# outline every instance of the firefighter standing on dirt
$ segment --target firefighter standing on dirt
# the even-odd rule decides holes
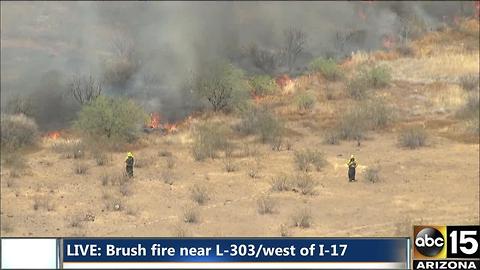
[[[134,161],[134,157],[132,153],[133,152],[128,152],[127,155],[125,162],[126,164],[126,172],[128,177],[133,177],[133,171]]]
[[[348,169],[348,174],[349,182],[353,182],[356,181],[355,178],[357,163],[355,159],[354,155],[351,155],[350,159],[347,163]]]

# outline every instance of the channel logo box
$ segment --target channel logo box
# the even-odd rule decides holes
[[[421,260],[444,259],[478,259],[480,256],[480,251],[479,247],[480,241],[480,226],[476,225],[470,226],[414,226],[414,246],[413,259]]]
[[[414,259],[443,259],[447,258],[447,226],[414,226],[414,253],[413,255]]]

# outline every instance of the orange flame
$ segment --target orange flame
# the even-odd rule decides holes
[[[174,124],[167,123],[163,125],[163,127],[167,133],[173,133],[177,131],[177,126],[178,125]]]
[[[61,137],[59,136],[61,135],[59,131],[50,131],[52,132],[48,132],[46,135],[47,138],[55,140]]]
[[[278,86],[282,89],[286,86],[292,81],[288,75],[284,74],[279,76],[278,76],[275,80]]]
[[[152,112],[150,115],[150,128],[155,129],[159,127],[160,123],[160,114],[156,112]]]

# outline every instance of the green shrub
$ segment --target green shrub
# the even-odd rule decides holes
[[[368,70],[364,70],[361,72],[361,76],[363,76],[366,80],[367,81],[369,86],[375,88],[380,88],[388,86],[391,80],[391,76],[390,71],[387,67],[379,65]]]
[[[243,106],[248,99],[248,86],[242,70],[236,68],[231,64],[219,61],[221,62],[218,62],[206,64],[204,68],[196,75],[193,81],[193,91],[201,98],[205,99],[212,107],[214,111],[227,110],[232,110]]]
[[[343,77],[343,73],[342,72],[334,60],[332,59],[317,58],[310,63],[309,68],[311,71],[316,72],[320,72],[327,80],[334,81],[342,78]]]
[[[20,148],[27,146],[34,145],[38,138],[38,129],[35,121],[22,114],[12,115],[5,115],[1,114],[1,148],[10,151],[14,151]]]
[[[106,139],[110,141],[127,142],[131,142],[135,140],[141,128],[147,122],[147,116],[143,110],[136,104],[132,101],[126,98],[120,98],[100,96],[90,104],[83,107],[79,114],[77,121],[75,121],[74,126],[76,129],[85,135],[92,138]]]
[[[305,93],[302,93],[297,95],[296,100],[297,109],[301,112],[311,112],[313,109],[315,105],[315,97],[309,94]]]
[[[406,147],[411,149],[415,149],[426,145],[427,137],[428,137],[426,132],[423,128],[417,127],[412,127],[402,131],[399,137],[399,143],[402,147]]]
[[[363,110],[359,109],[352,109],[342,116],[338,124],[337,129],[338,135],[340,139],[345,140],[360,140],[364,138],[367,127],[367,119],[365,114]]]
[[[363,99],[367,97],[368,83],[366,79],[360,76],[358,76],[353,78],[348,81],[346,87],[347,93],[350,97],[354,99],[359,100]]]
[[[218,123],[209,122],[197,125],[193,134],[193,138],[192,153],[194,158],[198,161],[203,160],[207,158],[212,158],[212,159],[217,157],[217,152],[224,149],[228,147],[229,143],[227,139],[227,132],[226,127]]]
[[[306,149],[299,151],[295,151],[294,156],[295,154],[295,162],[299,170],[307,172],[312,170],[312,167],[315,167],[316,171],[320,171],[322,167],[324,167],[327,163],[322,152],[315,150]]]
[[[391,108],[386,105],[387,103],[380,99],[371,99],[367,101],[360,105],[366,115],[366,117],[368,124],[368,128],[374,130],[383,129],[388,125],[394,120],[394,116]]]
[[[253,134],[257,134],[263,143],[270,143],[273,147],[278,146],[281,142],[284,135],[284,123],[267,110],[252,106],[242,112],[242,118],[239,124],[235,128],[241,133],[246,135]]]
[[[387,104],[380,99],[370,99],[372,100],[367,100],[348,110],[347,113],[342,116],[335,129],[335,130],[328,134],[330,137],[330,141],[335,142],[335,136],[343,140],[360,140],[364,138],[367,130],[376,130],[383,129],[394,121],[394,114],[391,108],[386,105]]]
[[[252,94],[256,96],[263,96],[270,95],[275,93],[277,89],[277,85],[275,81],[270,76],[266,75],[257,75],[250,79],[250,85],[252,90]]]

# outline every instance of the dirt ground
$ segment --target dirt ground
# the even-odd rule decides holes
[[[358,147],[355,142],[343,142],[339,145],[324,145],[321,138],[307,128],[297,130],[303,134],[292,141],[292,149],[318,149],[325,153],[328,164],[322,171],[311,173],[318,184],[315,195],[303,195],[293,192],[271,192],[271,179],[280,173],[295,174],[293,150],[272,151],[268,145],[256,144],[259,153],[260,167],[259,177],[254,179],[247,175],[255,162],[254,157],[239,157],[234,159],[236,171],[226,173],[222,159],[197,162],[191,156],[187,131],[165,136],[149,134],[149,146],[133,152],[136,158],[147,164],[136,170],[130,193],[121,197],[121,211],[109,210],[105,207],[104,193],[117,187],[103,186],[100,179],[103,174],[123,171],[124,153],[113,153],[111,165],[98,167],[93,159],[87,157],[88,171],[86,175],[76,175],[73,171],[76,160],[60,158],[47,147],[28,156],[30,174],[19,178],[9,178],[7,170],[2,170],[2,222],[10,228],[1,235],[32,236],[64,236],[77,235],[100,236],[166,236],[179,235],[202,236],[278,236],[283,232],[295,236],[378,236],[407,235],[411,224],[476,224],[479,218],[479,145],[460,143],[438,136],[432,137],[429,147],[413,150],[398,148],[395,133],[373,134]],[[195,184],[206,186],[210,198],[205,205],[199,206],[199,222],[195,224],[183,224],[184,209],[192,204],[191,189]],[[312,227],[303,229],[293,227],[291,216],[305,208],[310,209],[313,219]],[[359,161],[358,183],[347,182],[345,160],[353,152]],[[173,172],[175,180],[172,185],[164,183],[161,172],[171,170],[166,167],[167,158],[157,155],[160,150],[172,152],[175,157]],[[257,200],[263,194],[271,194],[276,206],[273,214],[262,215],[257,212]],[[362,177],[365,167],[379,164],[381,180],[377,183],[370,183]],[[46,205],[35,210],[34,203],[46,200]],[[239,156],[242,149],[237,149]]]

